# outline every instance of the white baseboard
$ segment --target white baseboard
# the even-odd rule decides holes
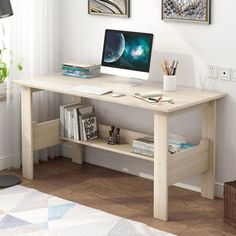
[[[175,186],[186,189],[196,192],[201,192],[201,188],[199,187],[198,187],[184,183],[177,183],[173,185]]]
[[[222,198],[223,200],[224,196],[224,184],[216,182],[215,185],[215,193],[216,197]]]
[[[0,156],[0,171],[2,170],[9,169],[11,166],[11,161],[13,157],[13,155],[7,155],[5,156]]]
[[[126,173],[132,174],[138,176],[149,179],[153,179],[152,176],[148,175],[149,174],[140,173],[138,174],[128,170],[125,168],[117,168],[117,164],[116,166],[115,164],[113,168],[111,164],[110,163],[109,168],[120,171]],[[193,191],[197,192],[201,192],[201,188],[199,187],[197,187],[200,186],[200,183],[194,183],[195,184],[199,186],[196,186],[192,184],[184,183],[178,183],[173,186],[176,186]],[[71,158],[72,154],[72,152],[71,147],[69,143],[66,143],[62,145],[61,151],[61,155],[65,157]],[[223,198],[223,184],[221,183],[216,182],[215,185],[215,196],[221,198]],[[94,161],[90,164],[97,164],[101,166],[102,166],[101,163],[95,163],[98,161]],[[90,163],[90,161],[88,161],[86,162]],[[192,181],[189,182],[191,182],[193,183]],[[196,180],[195,182],[197,182]]]
[[[61,145],[61,149],[60,150],[61,154],[63,157],[72,158],[72,150],[71,146],[67,143],[65,143]]]

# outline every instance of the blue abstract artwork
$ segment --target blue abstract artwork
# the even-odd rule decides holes
[[[106,35],[105,44],[105,48],[103,58],[103,66],[115,67],[116,68],[133,70],[140,71],[148,72],[149,70],[150,59],[152,39],[153,35],[149,34],[132,33],[128,32],[110,31]]]

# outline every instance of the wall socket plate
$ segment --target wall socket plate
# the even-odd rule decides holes
[[[230,68],[226,68],[220,67],[218,69],[218,74],[220,78],[220,79],[225,80],[230,80],[231,78],[231,72]]]
[[[232,68],[231,71],[231,80],[235,82],[236,82],[236,68]]]
[[[218,67],[214,65],[208,65],[208,77],[213,79],[217,79],[218,77]]]

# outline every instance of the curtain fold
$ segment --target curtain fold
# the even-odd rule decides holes
[[[22,72],[17,72],[14,68],[10,72],[10,80],[40,76],[51,74],[59,71],[60,66],[59,61],[59,48],[59,0],[11,0],[13,8],[14,14],[9,20],[10,22],[8,27],[10,41],[9,46],[13,52],[13,60],[15,63],[22,62],[24,68]],[[21,137],[20,96],[20,88],[13,84],[12,97],[13,98],[9,99],[8,110],[11,115],[11,119],[9,123],[9,129],[12,135],[12,152],[14,153],[12,161],[12,167],[20,168],[20,155],[21,151],[20,142]],[[33,116],[35,121],[40,122],[57,118],[59,113],[59,95],[43,91],[33,94]],[[36,164],[40,160],[47,161],[48,159],[59,155],[59,147],[54,147],[36,152],[34,156]]]

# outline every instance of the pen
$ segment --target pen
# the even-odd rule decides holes
[[[170,68],[171,72],[170,70],[170,75],[173,75],[174,71],[175,64],[175,60],[174,60]]]
[[[162,99],[162,96],[161,96],[157,99],[149,97],[151,98],[148,98],[148,100],[153,101],[157,103]]]
[[[176,73],[179,61],[177,61],[173,71],[172,75],[176,75]]]

